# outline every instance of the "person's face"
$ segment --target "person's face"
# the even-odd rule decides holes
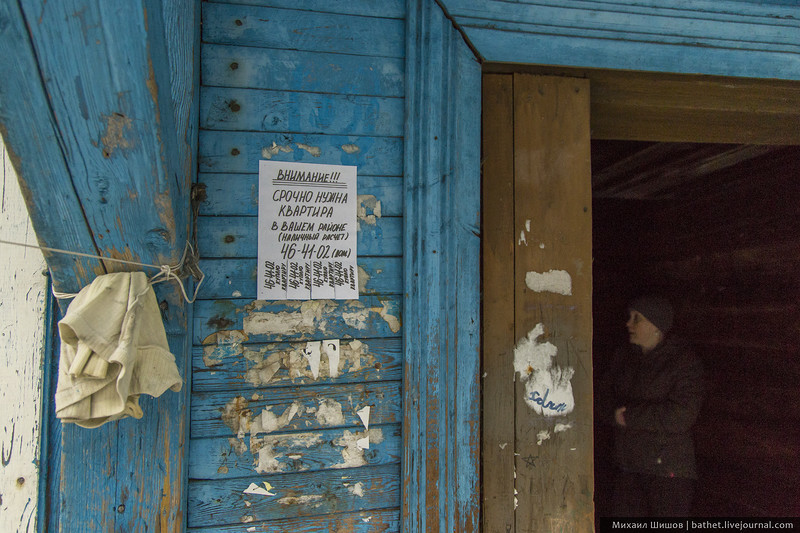
[[[655,347],[661,341],[661,333],[659,329],[637,311],[631,309],[629,318],[626,324],[627,329],[629,333],[629,339],[630,343],[641,347],[646,352]]]

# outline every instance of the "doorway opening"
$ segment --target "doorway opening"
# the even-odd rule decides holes
[[[586,442],[569,431],[558,434],[534,411],[526,411],[518,382],[511,388],[516,347],[541,316],[569,323],[572,310],[590,307],[589,344],[592,350],[588,386],[575,395],[575,406],[586,405],[582,394],[592,395],[615,347],[625,340],[624,315],[629,298],[643,291],[666,294],[677,310],[675,331],[689,341],[705,366],[705,401],[695,429],[699,479],[693,512],[698,516],[792,516],[800,514],[800,486],[791,463],[800,450],[800,306],[795,301],[800,285],[800,83],[511,65],[485,66],[483,112],[482,522],[487,531],[515,531],[533,518],[584,529],[585,514],[609,515],[613,471],[611,433],[589,416],[595,439],[586,471],[574,468],[575,453]],[[581,225],[582,204],[564,200],[590,190],[591,291],[569,301],[529,293],[524,278],[531,269],[538,276],[553,266],[533,265],[537,257],[519,243],[531,239],[527,212],[556,210],[564,225]],[[532,89],[545,96],[549,81],[516,83],[528,75],[589,80],[590,105],[552,109],[557,99],[543,105]],[[573,189],[551,187],[538,176],[539,188],[514,185],[538,172],[531,162],[540,156],[520,118],[530,121],[548,120],[549,126],[534,133],[548,152],[546,163]],[[584,150],[592,168],[583,185],[575,172],[560,173],[559,156],[570,165],[583,156],[575,143],[552,142],[547,127],[563,136],[565,123],[590,124]],[[543,250],[552,250],[551,243],[574,243],[576,234],[564,241],[561,226],[551,225],[536,230],[549,240],[534,242]],[[562,326],[549,337],[546,332],[534,342],[556,344],[560,354],[583,353],[571,346]],[[554,258],[563,265],[580,265],[569,255]],[[525,499],[518,495],[520,474],[525,482]],[[507,318],[497,311],[511,306],[516,310]],[[547,439],[538,439],[540,427],[551,430]],[[493,217],[505,221],[505,228],[488,223]],[[550,498],[558,487],[568,498]],[[583,422],[564,419],[574,429]],[[546,463],[545,475],[532,476]],[[560,369],[573,363],[562,357]],[[577,83],[570,91],[583,92]]]
[[[800,452],[800,336],[800,306],[797,302],[800,278],[800,147],[788,146],[594,140],[592,144],[593,191],[594,319],[593,356],[595,383],[604,375],[613,350],[627,340],[624,325],[627,302],[640,293],[667,295],[676,309],[674,333],[689,343],[704,365],[704,403],[694,428],[698,476],[693,512],[695,516],[797,516],[800,512],[800,482],[794,472],[794,459]],[[611,426],[595,422],[595,500],[597,516],[608,516],[613,475]]]

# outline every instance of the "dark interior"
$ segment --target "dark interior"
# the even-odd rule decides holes
[[[624,329],[626,305],[631,297],[644,292],[665,294],[672,300],[676,313],[674,333],[689,341],[704,364],[705,403],[695,427],[699,477],[694,505],[694,516],[800,516],[800,329],[800,147],[747,145],[610,141],[592,141],[594,293],[594,376],[599,380],[615,347],[628,340]],[[595,495],[597,516],[608,516],[613,473],[611,429],[595,421]]]

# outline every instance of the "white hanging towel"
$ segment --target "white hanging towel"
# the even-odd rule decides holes
[[[174,357],[170,352],[160,312],[154,292],[143,272],[122,272],[98,276],[89,286],[83,288],[70,305],[65,317],[58,324],[61,341],[58,384],[55,397],[56,416],[64,422],[71,422],[83,427],[94,428],[107,422],[127,417],[141,418],[143,413],[139,405],[139,395],[144,393],[157,398],[168,389],[180,391],[182,383]]]

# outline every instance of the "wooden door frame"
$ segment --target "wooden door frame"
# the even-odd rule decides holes
[[[494,91],[513,92],[512,76],[521,72],[543,75],[590,79],[592,139],[667,142],[695,142],[753,144],[800,144],[800,82],[709,77],[527,66],[527,67],[484,66],[483,135],[484,179],[491,168],[493,188],[500,187],[506,196],[493,199],[507,208],[512,204],[513,189],[506,186],[508,176],[514,176],[514,135],[501,129],[504,122],[512,132],[514,111],[510,103],[500,104]],[[485,279],[514,275],[488,261],[488,257],[504,253],[513,256],[514,240],[508,227],[500,228],[484,225],[482,229],[483,268],[481,282],[485,303],[513,299],[513,283],[500,284],[497,295],[486,290]],[[493,466],[489,471],[496,473],[510,459],[496,449],[498,442],[514,442],[514,424],[503,424],[495,418],[480,421],[484,430],[501,434],[482,434],[482,461],[488,457]],[[495,354],[512,350],[516,339],[509,340],[509,327],[513,330],[514,322],[503,323],[483,312],[482,346],[493,346]],[[482,498],[482,505],[497,510],[513,498],[511,473],[508,468],[492,480]],[[513,370],[490,365],[483,358],[486,348],[482,349],[482,370],[485,384],[491,380],[510,380]],[[504,405],[502,399],[486,397],[482,396],[483,411],[514,412],[514,405]],[[487,120],[488,116],[500,117],[499,120]]]
[[[518,72],[588,77],[592,86],[599,87],[601,70],[492,64],[481,66],[479,56],[435,1],[407,0],[405,177],[404,252],[404,407],[402,477],[402,526],[404,531],[477,531],[480,527],[480,417],[480,312],[481,278],[480,265],[481,161],[480,148],[481,72]],[[728,79],[741,89],[736,94],[758,96],[783,92],[793,99],[800,82],[702,77],[724,88]],[[652,131],[636,134],[663,141],[664,131],[681,132],[679,127],[664,127],[682,107],[680,99],[661,111],[661,125],[649,120]],[[701,77],[663,74],[641,74],[642,79],[672,80],[680,87]],[[767,133],[758,127],[742,139],[726,137],[724,142],[758,143]],[[604,129],[593,120],[593,138],[626,138],[612,128]],[[776,115],[755,110],[749,123],[756,125],[766,116]],[[783,114],[787,132],[798,116]],[[780,108],[781,97],[763,101],[772,110],[771,101]],[[734,117],[747,101],[747,96],[732,111]],[[503,57],[513,57],[514,50],[506,48]],[[626,57],[618,58],[620,69],[625,67]],[[592,112],[595,117],[599,110],[592,101]],[[783,137],[770,137],[771,144]]]

